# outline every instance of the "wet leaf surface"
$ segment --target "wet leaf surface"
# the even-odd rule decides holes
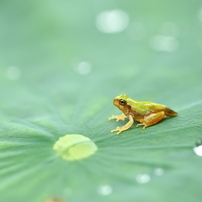
[[[202,158],[194,153],[193,149],[197,140],[202,138],[202,73],[201,62],[202,43],[201,36],[202,28],[201,1],[155,1],[155,5],[147,1],[136,2],[130,1],[117,1],[115,6],[114,2],[74,1],[20,1],[16,2],[4,1],[0,2],[0,25],[3,29],[0,33],[0,93],[1,97],[0,126],[0,194],[2,202],[39,202],[56,196],[67,201],[80,202],[86,201],[93,202],[132,201],[197,202],[202,198],[200,187],[202,179],[201,171],[202,163]],[[112,105],[113,98],[121,93],[125,93],[136,100],[147,100],[163,104],[178,112],[179,116],[165,119],[158,124],[143,130],[134,126],[117,136],[109,131],[126,122],[107,121],[109,115],[122,113]],[[93,141],[98,148],[95,154],[77,161],[66,161],[59,157],[53,149],[54,142],[67,134],[81,134]],[[107,11],[108,17],[101,20],[102,26],[108,32],[103,33],[97,27],[97,19]],[[124,23],[123,16],[128,16],[126,25]]]

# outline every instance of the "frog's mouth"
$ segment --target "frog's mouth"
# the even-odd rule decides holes
[[[117,107],[119,108],[119,100],[118,99],[114,99],[113,104]]]
[[[119,100],[120,99],[114,99],[114,100],[113,104],[123,112],[126,111],[124,110],[125,106],[120,105]]]
[[[118,108],[126,115],[129,113],[129,108],[127,104],[123,106],[121,104],[120,106],[119,100],[121,99],[114,99],[113,104]]]

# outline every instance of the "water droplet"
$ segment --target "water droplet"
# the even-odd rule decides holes
[[[177,39],[173,37],[169,36],[166,36],[160,35],[153,38],[155,39],[152,39],[151,44],[152,48],[154,48],[154,50],[168,52],[173,52],[177,50],[179,45]]]
[[[164,169],[160,168],[156,168],[154,171],[154,173],[156,176],[160,176],[164,174]]]
[[[134,22],[130,24],[127,30],[129,31],[127,32],[129,37],[133,40],[138,40],[142,38],[143,37],[144,37],[146,31],[145,27],[142,23],[138,22]]]
[[[89,157],[90,156],[94,154],[97,150],[98,149],[94,142],[90,139],[89,138],[79,134],[68,134],[64,136],[59,138],[58,141],[56,141],[53,147],[53,148],[59,156],[65,160],[71,161],[78,160]]]
[[[113,191],[111,186],[107,185],[104,185],[99,187],[98,186],[97,193],[104,196],[110,195],[112,192]]]
[[[126,29],[129,23],[129,19],[128,14],[121,10],[111,10],[109,11],[105,11],[99,14],[97,18],[96,23],[97,28],[100,32],[107,33],[117,33],[121,32]]]
[[[202,156],[202,145],[201,145],[197,147],[193,147],[195,148],[193,149],[196,155],[201,156]]]
[[[20,78],[21,74],[21,72],[19,68],[15,66],[12,66],[8,68],[6,74],[8,79],[12,80],[16,80]]]
[[[85,75],[89,74],[90,73],[92,69],[92,66],[89,62],[83,61],[81,62],[80,62],[76,64],[74,69],[80,74]]]
[[[143,184],[149,182],[151,179],[150,175],[146,174],[140,174],[136,176],[136,181],[139,183]]]
[[[193,148],[193,152],[194,151],[196,155],[201,156],[202,156],[202,139],[198,139],[196,142],[196,146]]]

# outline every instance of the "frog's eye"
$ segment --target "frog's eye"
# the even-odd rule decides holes
[[[125,106],[126,102],[124,99],[120,99],[119,102],[119,104],[123,106],[124,104]]]

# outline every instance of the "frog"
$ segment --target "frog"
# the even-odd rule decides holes
[[[116,122],[121,121],[119,120],[125,121],[126,117],[130,120],[123,126],[115,128],[117,129],[111,130],[112,134],[114,132],[118,132],[115,134],[119,135],[122,132],[129,129],[132,125],[133,125],[134,121],[138,121],[140,123],[135,126],[137,127],[142,125],[144,130],[146,127],[154,125],[158,123],[163,119],[168,116],[170,117],[174,117],[178,115],[178,113],[164,105],[149,101],[139,101],[132,98],[123,93],[113,99],[113,104],[123,112],[123,114],[119,115],[113,115],[107,119],[109,120],[116,119]]]

